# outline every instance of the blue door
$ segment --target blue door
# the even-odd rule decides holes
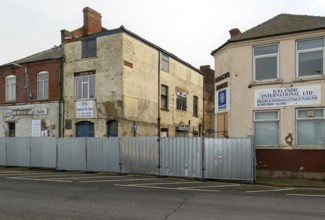
[[[94,123],[90,122],[80,122],[76,124],[76,137],[94,137]]]

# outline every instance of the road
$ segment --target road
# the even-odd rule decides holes
[[[266,219],[310,220],[317,219],[324,219],[325,213],[325,189],[292,188],[288,187],[284,188],[224,182],[210,181],[203,182],[176,178],[158,178],[150,176],[137,176],[133,175],[123,176],[101,173],[94,173],[39,171],[18,171],[10,169],[0,169],[0,219],[98,219],[166,219],[170,220],[183,219],[189,220],[194,219],[239,219],[243,220]]]

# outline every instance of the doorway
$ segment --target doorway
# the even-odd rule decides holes
[[[94,123],[85,121],[83,122],[78,122],[76,125],[76,137],[94,137]]]

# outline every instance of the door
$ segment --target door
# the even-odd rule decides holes
[[[118,122],[116,120],[112,120],[112,121],[107,122],[107,137],[118,137]]]
[[[76,124],[76,137],[94,137],[94,123],[90,122],[80,122]]]
[[[223,114],[218,114],[217,117],[217,137],[220,138],[228,138],[228,113],[221,113]]]
[[[8,122],[8,128],[9,134],[8,132],[9,135],[7,136],[11,137],[15,137],[15,122]]]

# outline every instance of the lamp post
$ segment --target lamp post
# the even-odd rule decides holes
[[[23,68],[24,68],[25,80],[25,85],[24,87],[26,91],[26,103],[27,105],[28,97],[28,93],[27,88],[28,80],[27,67],[25,67],[17,63],[10,63],[8,64],[16,67]]]

